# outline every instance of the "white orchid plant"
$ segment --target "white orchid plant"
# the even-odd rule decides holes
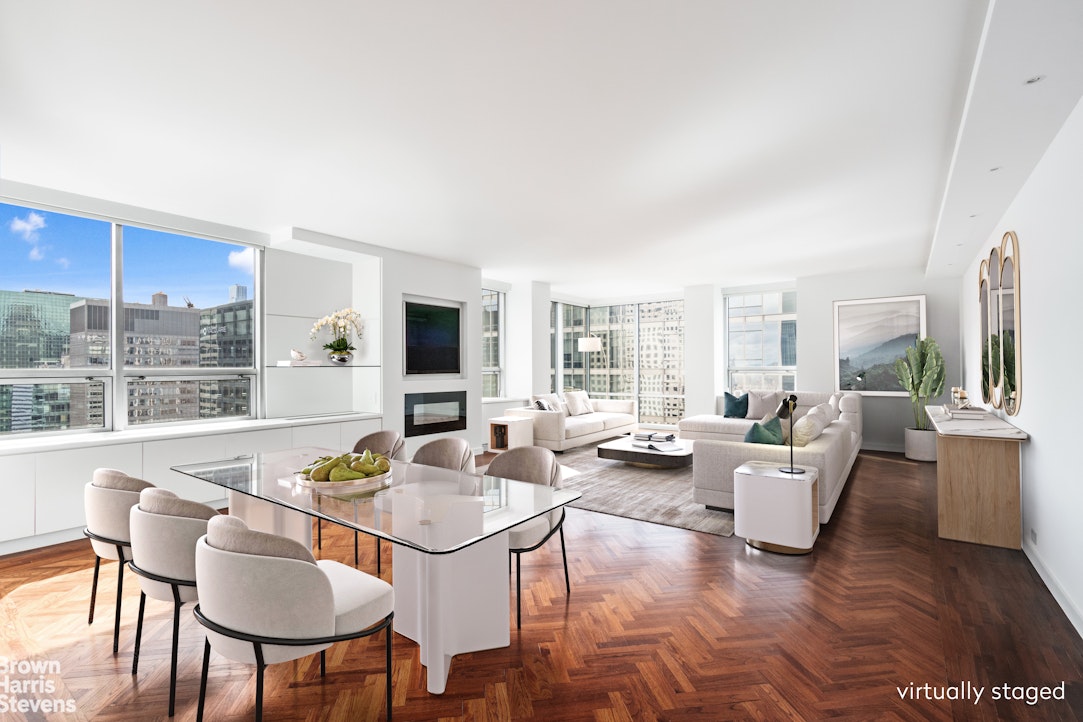
[[[324,344],[323,348],[331,351],[340,352],[351,351],[355,349],[351,341],[351,335],[356,335],[357,339],[361,341],[363,334],[363,326],[360,314],[352,308],[344,308],[317,320],[312,327],[310,338],[315,339],[321,330],[325,328],[329,329],[333,338],[331,342]]]

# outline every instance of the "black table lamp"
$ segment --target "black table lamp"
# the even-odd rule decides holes
[[[802,474],[806,471],[802,468],[795,468],[793,462],[793,413],[796,408],[797,396],[792,394],[787,397],[783,398],[776,412],[776,414],[780,420],[784,420],[789,419],[790,425],[789,443],[790,451],[790,463],[789,467],[780,467],[779,471],[790,474]]]

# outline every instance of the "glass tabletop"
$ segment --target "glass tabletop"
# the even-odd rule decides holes
[[[356,484],[325,484],[303,480],[298,472],[320,457],[338,455],[337,451],[315,447],[304,447],[219,460],[173,466],[174,471],[241,493],[429,553],[450,553],[560,507],[580,497],[579,492],[484,475],[480,475],[392,460],[391,470],[385,479],[374,481],[358,480]]]

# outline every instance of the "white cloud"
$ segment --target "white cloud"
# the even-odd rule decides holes
[[[30,260],[37,261],[44,259],[44,252],[42,248],[36,245],[34,245],[31,249],[28,256]]]
[[[254,248],[249,247],[242,250],[229,252],[228,260],[229,266],[234,269],[240,270],[252,276],[254,268]]]
[[[68,269],[70,266],[70,260],[65,257],[61,257],[56,259],[56,263],[64,269]]]
[[[11,220],[9,227],[12,233],[22,236],[23,240],[33,243],[37,241],[38,237],[38,231],[46,226],[45,217],[31,210],[25,219],[16,217]]]

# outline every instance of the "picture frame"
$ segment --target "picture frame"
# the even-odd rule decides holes
[[[896,358],[905,358],[905,349],[926,335],[925,295],[913,295],[868,299],[834,301],[834,371],[836,391],[852,391],[871,396],[909,396],[899,384],[894,368]]]

